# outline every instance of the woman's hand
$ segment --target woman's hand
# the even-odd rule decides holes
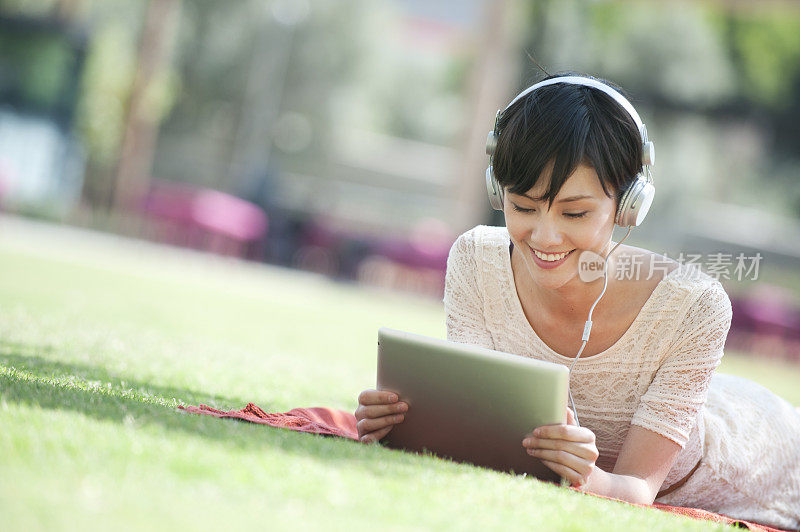
[[[388,434],[395,424],[401,423],[404,418],[404,414],[408,409],[408,405],[403,402],[399,402],[397,394],[391,392],[372,390],[365,390],[358,397],[359,406],[355,412],[359,440],[365,443],[377,442]]]
[[[595,463],[599,455],[595,442],[595,435],[591,430],[576,425],[573,411],[567,408],[567,424],[547,425],[536,428],[532,433],[526,436],[522,443],[530,455],[539,459],[550,469],[568,480],[572,486],[580,489],[586,487],[595,469]]]

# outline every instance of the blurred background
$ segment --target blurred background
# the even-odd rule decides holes
[[[544,76],[533,60],[552,73],[571,69],[610,79],[626,89],[657,146],[657,199],[646,222],[627,242],[676,258],[687,252],[723,260],[717,271],[734,304],[734,321],[727,344],[731,350],[800,362],[800,2],[786,0],[669,2],[546,0],[471,0],[430,2],[417,0],[0,0],[0,209],[5,216],[71,226],[313,272],[344,281],[441,298],[447,253],[458,234],[478,224],[503,225],[502,215],[491,212],[486,198],[484,142],[496,113],[515,93]],[[744,272],[736,270],[737,256],[750,259]]]

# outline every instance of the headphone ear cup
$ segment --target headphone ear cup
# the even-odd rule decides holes
[[[502,188],[496,180],[493,173],[493,169],[491,165],[489,165],[486,170],[486,185],[490,204],[493,209],[501,211],[503,210],[503,197]]]
[[[655,188],[642,174],[638,174],[636,179],[628,188],[621,198],[615,218],[615,222],[618,226],[626,228],[632,226],[636,227],[640,225],[646,216],[654,199]]]

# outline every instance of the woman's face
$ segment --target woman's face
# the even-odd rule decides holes
[[[546,201],[537,201],[533,199],[544,194],[547,188],[551,166],[549,164],[536,186],[523,195],[510,194],[506,189],[504,196],[504,213],[509,234],[534,282],[543,288],[556,289],[571,283],[579,283],[578,260],[582,251],[587,249],[606,257],[610,245],[614,224],[616,201],[605,194],[595,169],[581,164],[565,182],[550,209]],[[565,252],[570,252],[562,260],[547,260],[559,257]],[[537,256],[534,250],[544,253]]]

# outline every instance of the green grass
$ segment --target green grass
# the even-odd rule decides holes
[[[237,263],[139,244],[0,219],[0,346],[0,530],[307,528],[414,529],[418,528],[587,530],[591,529],[710,530],[720,526],[590,497],[538,482],[455,463],[347,441],[180,412],[176,405],[205,403],[223,409],[240,408],[251,400],[267,410],[284,411],[297,406],[329,406],[353,411],[358,391],[374,385],[376,328],[385,325],[440,337],[445,333],[440,303],[330,282],[319,277]],[[797,376],[758,365],[765,372],[752,377],[787,382]],[[748,376],[754,367],[741,360],[733,369]]]
[[[737,375],[756,381],[796,406],[800,406],[800,366],[784,361],[759,357],[748,356],[742,353],[734,352],[726,353],[718,370],[722,372]]]

